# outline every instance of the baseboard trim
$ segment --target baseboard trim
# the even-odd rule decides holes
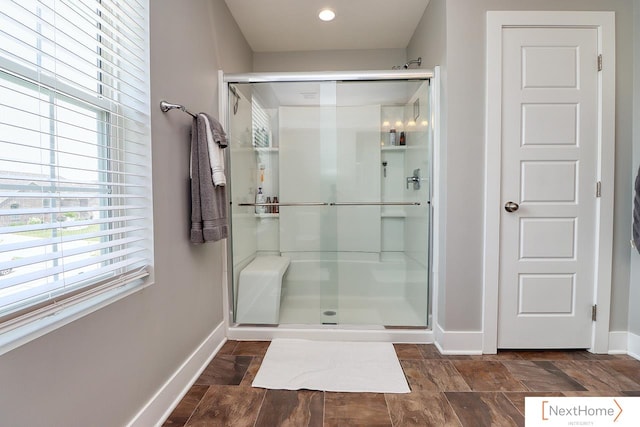
[[[640,336],[630,332],[628,334],[628,338],[627,342],[628,342],[627,354],[635,359],[640,360]]]
[[[435,345],[442,354],[447,355],[481,355],[483,352],[483,333],[480,331],[444,331],[440,325],[435,325],[434,331]]]
[[[628,348],[628,332],[624,331],[610,331],[609,335],[608,354],[627,354]]]
[[[204,369],[226,341],[225,326],[223,321],[209,335],[189,356],[129,423],[128,427],[160,426],[175,408]]]

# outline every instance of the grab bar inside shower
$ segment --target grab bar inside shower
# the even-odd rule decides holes
[[[419,206],[422,204],[419,202],[334,202],[329,205],[336,206]]]
[[[301,202],[297,203],[239,203],[238,206],[328,206],[330,203],[322,202]]]
[[[420,206],[422,202],[299,202],[297,203],[239,203],[238,206]]]

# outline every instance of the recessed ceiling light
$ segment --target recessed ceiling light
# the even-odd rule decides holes
[[[329,8],[324,8],[319,11],[318,17],[323,21],[332,21],[335,17],[336,16],[335,11]]]

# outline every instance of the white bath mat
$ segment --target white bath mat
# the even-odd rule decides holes
[[[344,392],[409,393],[410,390],[392,344],[388,343],[318,341],[286,339],[274,339],[271,343],[252,385],[260,388],[295,390],[303,389]]]

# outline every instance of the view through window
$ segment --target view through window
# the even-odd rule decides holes
[[[0,324],[16,324],[33,314],[87,295],[137,281],[148,275],[147,267],[151,264],[150,155],[148,99],[147,8],[145,2],[96,0],[30,0],[3,3],[0,18]]]

